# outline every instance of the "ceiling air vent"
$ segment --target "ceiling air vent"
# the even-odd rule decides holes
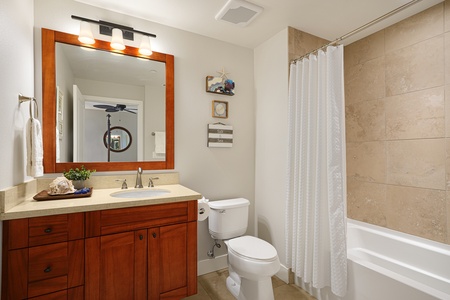
[[[250,23],[253,19],[263,11],[263,8],[249,2],[242,0],[229,0],[223,8],[219,12],[216,16],[216,20],[220,20],[225,21],[244,27]]]

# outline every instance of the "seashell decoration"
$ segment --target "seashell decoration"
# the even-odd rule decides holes
[[[72,183],[72,181],[64,177],[57,177],[51,184],[50,182],[50,187],[49,194],[63,194],[74,193],[75,189]]]

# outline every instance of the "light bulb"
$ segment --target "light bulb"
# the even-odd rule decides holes
[[[113,49],[120,50],[124,50],[125,48],[124,42],[123,41],[123,37],[122,30],[115,28],[112,31],[112,39],[111,44],[110,44]]]
[[[149,56],[152,55],[151,43],[150,38],[149,36],[142,36],[141,42],[139,50],[139,52],[142,56],[143,55]]]
[[[80,30],[78,39],[81,43],[86,44],[94,44],[95,42],[91,29],[90,25],[89,23],[85,21],[81,21],[80,24]]]

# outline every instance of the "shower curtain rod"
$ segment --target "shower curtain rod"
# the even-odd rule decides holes
[[[291,61],[291,64],[303,59],[304,58],[311,54],[318,52],[320,50],[324,49],[329,46],[334,45],[347,38],[365,29],[370,27],[375,24],[411,6],[423,0],[413,0],[409,2],[383,15],[377,18],[346,34],[338,38],[333,41],[326,44],[312,51],[311,51],[304,55]]]

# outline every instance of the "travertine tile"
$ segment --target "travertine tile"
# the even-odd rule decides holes
[[[450,32],[447,32],[444,36],[444,40],[445,58],[445,82],[446,84],[450,84]]]
[[[227,289],[226,286],[226,279],[228,275],[228,269],[223,269],[203,275],[198,277],[198,294],[185,298],[185,300],[236,300]],[[272,283],[274,291],[275,300],[297,299],[314,300],[315,298],[310,295],[299,287],[292,284],[287,284],[275,276],[272,276]]]
[[[446,163],[446,190],[449,191],[450,191],[450,139],[446,137],[445,142],[445,146],[446,160],[445,165]],[[450,215],[449,216],[450,218]]]
[[[345,101],[347,105],[359,102],[380,99],[385,97],[385,65],[384,56],[359,64],[345,68]]]
[[[447,244],[450,244],[450,193],[447,193],[446,196],[446,204],[447,210],[446,208],[447,224],[447,232],[446,230],[447,238]]]
[[[347,105],[345,117],[346,123],[346,139],[351,142],[362,141],[368,141],[385,140],[385,113],[384,100],[374,100],[372,101],[365,101]]]
[[[379,141],[373,142],[365,142],[347,143],[347,176],[357,180],[381,183],[385,183],[386,177],[386,165],[385,142]]]
[[[380,31],[346,46],[345,45],[344,52],[344,63],[346,68],[377,58],[384,55],[384,30]]]
[[[446,132],[445,136],[448,137],[450,137],[450,85],[446,85],[445,88],[445,128]]]
[[[444,191],[407,187],[393,186],[387,186],[387,192],[388,214],[387,219],[388,227],[392,229],[440,242],[446,242],[446,192]]]
[[[444,28],[445,32],[446,32],[450,31],[450,0],[446,0],[444,3]]]
[[[381,226],[386,226],[386,185],[382,184],[358,181],[348,177],[347,184],[347,214],[349,218]]]
[[[198,278],[200,283],[209,296],[213,299],[230,300],[236,300],[233,296],[228,290],[226,286],[226,279],[228,276],[228,271],[218,271],[203,275]]]
[[[413,140],[391,141],[387,142],[386,148],[387,164],[387,183],[389,184],[445,190],[445,139],[427,139]]]
[[[445,112],[444,87],[439,87],[386,98],[385,104],[386,112],[386,139],[391,140],[396,139],[433,138],[445,136]]]
[[[285,285],[278,287],[274,289],[274,295],[275,299],[290,300],[311,300],[316,299],[310,295],[296,286],[292,284],[289,285]]]
[[[290,26],[288,29],[289,50],[290,56],[293,55],[295,59],[307,53],[314,50],[328,43],[329,41],[296,29]]]
[[[441,35],[425,41],[392,52],[386,53],[386,96],[390,96],[440,86],[444,84],[444,45],[443,36]]]
[[[438,4],[424,11],[397,23],[385,29],[385,47],[386,53],[390,51],[396,50],[425,40],[443,33],[443,16],[444,8],[443,4]]]
[[[211,300],[211,298],[207,293],[200,283],[200,281],[198,281],[197,288],[197,294],[189,297],[184,298],[184,300]]]

